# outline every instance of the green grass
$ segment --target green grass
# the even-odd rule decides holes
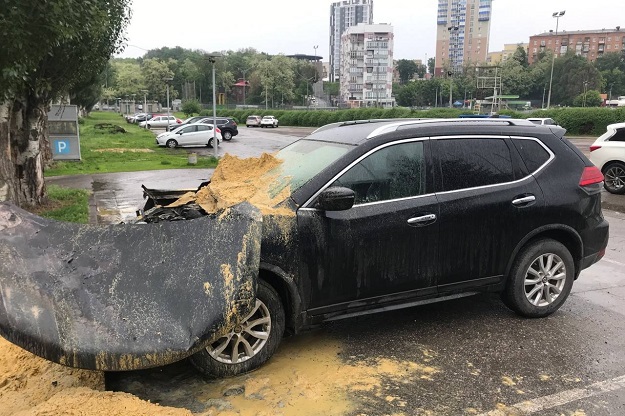
[[[89,207],[88,205],[90,192],[86,190],[65,188],[54,185],[48,186],[48,201],[36,209],[35,213],[40,216],[66,222],[84,223],[85,224],[89,222]]]
[[[81,161],[55,161],[51,167],[46,169],[45,176],[73,175],[82,174],[121,172],[129,172],[164,169],[189,168],[212,168],[216,166],[216,159],[212,156],[198,156],[196,165],[188,165],[188,149],[174,149],[162,148],[156,145],[154,134],[133,124],[126,123],[125,119],[116,113],[104,112],[94,112],[80,124],[80,133]],[[123,127],[128,132],[115,134],[104,130],[98,130],[94,126],[99,123],[110,123]]]

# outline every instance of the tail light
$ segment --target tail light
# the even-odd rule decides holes
[[[218,128],[214,129],[216,130],[216,133],[220,133],[221,135],[221,130]]]
[[[579,182],[579,186],[584,187],[591,185],[598,184],[604,181],[604,177],[600,170],[595,166],[585,167]]]
[[[590,147],[590,152],[592,152],[601,148],[601,146],[593,145],[591,146]]]

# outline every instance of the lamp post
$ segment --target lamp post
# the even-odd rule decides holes
[[[163,80],[166,84],[166,91],[167,109],[167,113],[168,119],[166,127],[166,131],[168,132],[170,131],[169,126],[170,109],[169,96],[169,83],[174,79],[171,77],[167,77],[163,78]]]
[[[588,81],[584,81],[583,84],[584,88],[583,97],[583,107],[587,106],[586,105],[587,93]]]
[[[145,115],[144,117],[145,125],[146,130],[147,128],[147,122],[148,120],[147,115],[148,117],[147,108],[147,96],[148,90],[142,90],[142,91],[144,94],[144,104],[143,111]]]
[[[553,77],[554,69],[555,59],[557,48],[557,43],[553,52],[550,77],[549,88],[547,102],[547,109],[550,108],[552,88]],[[555,34],[557,38],[559,23],[559,18],[565,15],[565,11],[558,12],[553,12],[552,17],[556,18],[556,30]]]
[[[218,52],[214,52],[206,57],[212,65],[212,90],[213,112],[213,142],[214,156],[216,160],[218,157],[218,151],[219,141],[217,136],[216,107],[216,93],[215,70],[215,65],[216,59],[222,56],[222,54]]]
[[[314,57],[315,77],[315,82],[317,79],[318,72],[317,63],[317,53],[318,45],[314,45],[316,46],[313,46],[314,52],[315,50]]]

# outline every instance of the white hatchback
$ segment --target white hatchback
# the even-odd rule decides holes
[[[170,125],[175,123],[180,125],[182,121],[173,116],[164,116],[156,116],[146,121],[140,122],[139,125],[141,127],[145,127],[149,128],[156,127],[166,127]]]
[[[171,148],[193,146],[207,146],[212,148],[215,134],[212,124],[193,123],[195,124],[187,125],[169,132],[159,134],[156,138],[156,143],[160,146],[164,146]],[[222,142],[221,132],[218,127],[216,130],[217,135],[218,145]]]
[[[625,123],[618,123],[609,125],[606,132],[595,141],[590,147],[590,159],[601,171],[605,175],[604,186],[608,192],[616,194],[625,194]]]

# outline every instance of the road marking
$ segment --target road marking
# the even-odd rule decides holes
[[[520,412],[525,415],[537,413],[549,409],[583,399],[614,391],[622,389],[625,389],[625,375],[608,380],[599,382],[592,384],[585,388],[579,388],[568,390],[550,395],[518,403],[505,409],[497,409],[477,416],[505,416],[510,414],[508,410],[515,410]]]
[[[609,259],[604,257],[602,260],[606,262],[608,262],[616,265],[623,266],[625,267],[625,263],[624,263],[617,261]]]

